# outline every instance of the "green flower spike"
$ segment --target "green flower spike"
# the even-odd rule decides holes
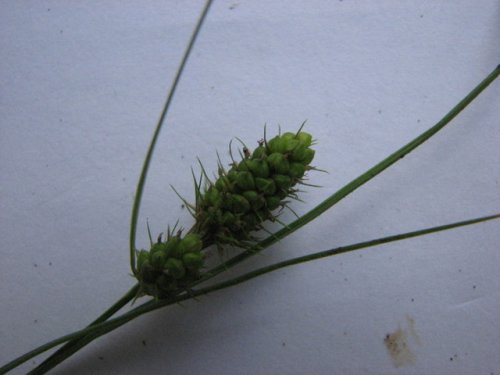
[[[215,243],[219,246],[229,244],[246,248],[254,239],[251,232],[261,229],[264,221],[269,220],[276,220],[279,214],[274,211],[287,205],[287,198],[297,199],[295,186],[303,182],[304,175],[308,170],[313,169],[310,165],[315,153],[310,147],[313,143],[311,135],[300,130],[296,133],[288,132],[274,137],[268,141],[264,139],[258,143],[258,147],[252,152],[245,147],[240,154],[242,160],[237,163],[234,159],[230,169],[226,171],[219,160],[218,176],[214,183],[206,177],[205,189],[201,191],[201,184],[196,185],[196,202],[194,216],[196,220],[194,231],[202,236],[203,242],[209,244]],[[207,176],[202,166],[203,176]]]
[[[160,299],[167,297],[180,288],[187,288],[190,283],[198,278],[204,263],[204,256],[201,252],[203,245],[201,238],[198,234],[189,233],[182,239],[180,231],[175,235],[169,233],[165,242],[161,242],[161,237],[158,242],[152,245],[150,251],[142,250],[137,253],[137,272],[136,276],[140,285],[140,293],[150,295]]]

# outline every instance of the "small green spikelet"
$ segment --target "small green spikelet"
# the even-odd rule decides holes
[[[297,199],[295,185],[302,183],[306,172],[314,168],[309,165],[314,157],[315,151],[309,147],[313,144],[312,135],[299,130],[296,134],[289,132],[276,136],[269,140],[264,139],[258,142],[258,147],[252,152],[245,147],[241,156],[242,160],[238,162],[233,160],[231,167],[227,172],[219,163],[219,172],[215,183],[208,180],[203,193],[197,185],[197,199],[194,214],[196,220],[195,231],[201,235],[204,242],[220,245],[227,244],[246,247],[253,239],[251,232],[261,229],[264,221],[276,219],[278,214],[272,212],[288,204],[287,198],[293,198]]]
[[[157,298],[164,298],[170,296],[174,292],[187,287],[190,283],[198,278],[204,263],[204,256],[201,252],[203,245],[201,238],[198,234],[190,233],[183,238],[178,234],[171,236],[170,234],[165,242],[161,242],[160,238],[157,243],[153,244],[149,251],[143,250],[139,251],[137,255],[137,271],[136,275],[141,287],[141,293],[153,296]]]

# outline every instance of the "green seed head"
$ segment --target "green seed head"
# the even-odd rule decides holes
[[[273,153],[267,157],[267,161],[273,171],[279,174],[287,174],[289,169],[289,163],[285,155],[281,153],[276,152],[274,153]]]
[[[180,242],[180,238],[177,236],[172,236],[164,243],[163,244],[163,248],[162,252],[168,257],[171,256],[172,252],[174,252],[176,247],[177,247],[179,242]]]
[[[157,273],[154,268],[147,259],[146,261],[144,261],[139,271],[140,272],[140,276],[143,281],[147,283],[152,283],[156,280],[157,274]]]
[[[186,274],[186,270],[181,260],[174,258],[171,258],[167,259],[164,265],[164,269],[163,269],[166,274],[166,275],[170,276],[175,279],[180,279]]]
[[[231,187],[231,183],[228,177],[224,176],[220,176],[215,183],[215,187],[220,191],[228,191]]]
[[[260,221],[258,217],[253,213],[249,214],[247,214],[242,217],[241,220],[245,228],[249,230],[254,230],[258,225]]]
[[[270,211],[267,207],[265,208],[264,208],[255,212],[256,215],[261,222],[273,217],[273,216],[270,212]]]
[[[217,222],[219,221],[222,215],[222,211],[216,207],[208,207],[205,212],[206,214],[206,219],[212,223]]]
[[[248,164],[247,164],[249,160],[245,159],[246,160],[242,160],[238,165],[237,170],[241,172],[242,171],[248,171],[249,169]]]
[[[247,164],[250,172],[252,173],[254,177],[260,177],[265,178],[269,176],[269,167],[268,163],[264,160],[260,159],[251,159],[253,160],[248,160]]]
[[[260,196],[257,192],[253,190],[249,190],[242,193],[243,197],[252,205],[258,200]]]
[[[282,190],[278,190],[275,195],[276,196],[280,199],[283,200],[292,192],[292,190],[288,191]]]
[[[243,213],[247,212],[250,208],[250,205],[248,201],[242,195],[236,194],[234,194],[230,196],[230,206],[233,212],[237,214],[239,213]]]
[[[263,159],[267,156],[267,152],[266,147],[262,146],[258,146],[254,151],[252,155],[253,160],[258,159]]]
[[[222,225],[227,227],[231,226],[236,222],[236,218],[234,214],[228,211],[226,211],[222,216],[221,220],[222,224]]]
[[[184,238],[180,238],[180,233],[174,236],[169,234],[167,241],[162,243],[159,242],[153,245],[150,251],[141,250],[138,254],[136,276],[141,287],[141,292],[159,298],[164,298],[169,296],[180,287],[186,287],[194,280],[199,277],[199,272],[204,263],[204,258],[201,252],[203,245],[200,234],[194,233],[189,233]],[[215,211],[213,207],[208,207]]]
[[[192,252],[184,254],[182,261],[183,260],[184,267],[191,271],[198,271],[203,265],[203,254],[199,253],[200,252],[194,253],[193,254]]]
[[[183,251],[183,250],[180,245],[181,240],[179,236],[174,236],[167,241],[167,249],[166,253],[168,257],[172,257],[180,259],[182,257]]]
[[[190,252],[197,252],[201,251],[202,247],[202,242],[201,237],[197,234],[193,233],[189,233],[191,234],[188,234],[180,241],[179,246],[179,252],[183,255]]]
[[[281,137],[277,136],[268,141],[268,147],[271,153],[282,153],[286,152],[286,145],[287,141]]]
[[[280,206],[281,204],[281,199],[275,196],[271,196],[266,198],[266,203],[267,207],[270,211],[274,210]]]
[[[299,163],[291,163],[290,166],[289,174],[292,178],[297,179],[298,179],[302,178],[305,172],[305,168],[303,164]]]
[[[296,134],[291,132],[286,132],[281,135],[282,138],[288,141],[290,140],[294,140],[296,138]]]
[[[305,150],[305,155],[303,159],[302,158],[302,163],[305,165],[307,165],[311,163],[315,155],[315,151],[309,148]]]
[[[242,193],[246,200],[247,199],[250,204],[251,208],[254,210],[261,208],[265,203],[265,201],[262,196],[262,195],[257,192],[257,191],[250,190]]]
[[[249,172],[248,171],[244,171],[242,172],[238,172],[237,175],[235,182],[236,182],[236,186],[237,186],[242,190],[251,190],[255,188],[255,183],[253,175]]]
[[[299,162],[303,162],[306,158],[307,157],[306,153],[308,149],[309,148],[305,145],[301,143],[291,152],[290,156],[290,160],[292,161]]]
[[[286,141],[285,150],[287,153],[292,151],[297,147],[300,145],[300,141],[296,139],[291,139]]]
[[[151,250],[150,249],[151,254],[155,253],[159,251],[164,251],[166,246],[166,244],[164,243],[158,242],[152,245]]]
[[[214,184],[209,184],[198,203],[194,217],[197,221],[196,232],[201,234],[204,240],[217,244],[229,244],[245,246],[248,240],[253,238],[250,232],[261,228],[263,221],[276,218],[279,213],[271,212],[286,205],[288,197],[295,197],[297,190],[294,186],[302,182],[302,178],[307,170],[311,169],[309,164],[314,157],[314,150],[310,149],[312,142],[312,136],[305,132],[294,133],[286,132],[282,134],[260,142],[258,146],[252,153],[245,149],[242,154],[242,160],[233,162],[227,173],[223,168],[219,168],[219,176]]]
[[[255,181],[257,189],[265,195],[271,195],[275,193],[276,191],[276,186],[273,180],[272,179],[256,178]]]
[[[145,250],[140,250],[137,256],[137,268],[140,269],[141,269],[142,265],[147,261],[149,262],[150,253],[149,252]]]
[[[232,169],[227,173],[227,177],[231,183],[233,183],[237,180],[238,172],[236,169]]]
[[[163,292],[173,291],[177,289],[177,284],[178,286],[177,280],[165,274],[161,274],[156,280],[156,288],[155,288],[153,293],[149,294],[156,295],[159,297],[164,294]]]
[[[207,203],[211,206],[215,207],[219,207],[220,206],[222,202],[222,198],[220,193],[218,189],[214,186],[211,186],[205,194],[205,199]]]
[[[278,188],[279,189],[287,191],[291,186],[292,184],[292,179],[287,175],[280,175],[278,174],[273,176],[273,179],[275,183]]]
[[[309,133],[303,132],[302,131],[298,133],[296,138],[303,144],[307,147],[309,147],[312,143],[312,137]]]
[[[156,269],[162,269],[167,257],[166,253],[163,251],[157,251],[153,253],[151,253],[151,259],[150,261],[152,266]]]

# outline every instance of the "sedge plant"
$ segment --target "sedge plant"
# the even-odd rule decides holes
[[[29,373],[44,374],[94,340],[149,312],[233,286],[279,269],[339,254],[500,218],[500,214],[496,214],[361,242],[286,260],[217,282],[210,282],[213,278],[271,246],[313,220],[360,187],[401,159],[442,129],[498,77],[500,70],[499,65],[435,125],[332,194],[313,209],[289,223],[280,222],[280,213],[287,208],[293,211],[292,202],[301,199],[300,185],[311,185],[312,173],[319,169],[314,165],[315,139],[304,126],[269,135],[267,130],[251,144],[238,139],[241,146],[235,155],[231,155],[231,163],[227,167],[219,159],[217,172],[213,175],[200,163],[201,175],[193,175],[194,203],[181,196],[193,219],[192,228],[184,229],[175,225],[155,240],[149,232],[150,246],[147,250],[136,247],[137,226],[143,191],[156,144],[185,65],[212,2],[208,1],[205,6],[188,45],[171,87],[144,161],[133,205],[130,229],[130,267],[136,282],[127,293],[87,327],[49,342],[0,367],[0,374],[6,373],[27,361],[55,347],[61,346]],[[240,252],[211,268],[206,267],[207,248],[216,247],[221,252],[238,248]],[[282,228],[274,232],[267,229],[269,221],[281,223]],[[116,314],[134,300],[134,308],[120,315]]]

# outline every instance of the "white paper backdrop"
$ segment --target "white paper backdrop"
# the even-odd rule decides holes
[[[84,326],[133,286],[128,264],[128,228],[133,194],[145,151],[174,73],[203,3],[174,1],[4,1],[0,3],[0,225],[1,251],[0,274],[0,364],[43,343]],[[217,149],[228,163],[227,144],[235,135],[252,145],[262,137],[264,123],[271,134],[279,128],[295,130],[307,118],[307,129],[318,140],[315,164],[330,173],[311,173],[311,182],[324,186],[319,189],[309,188],[293,209],[302,214],[440,119],[500,62],[500,5],[498,1],[215,1],[181,81],[149,175],[138,232],[140,246],[147,246],[146,217],[156,235],[178,219],[187,227],[192,221],[168,184],[192,199],[191,167],[199,156],[209,170],[215,170]],[[53,371],[58,374],[500,374],[500,278],[500,222],[488,223],[365,250],[283,270],[206,297],[146,315],[96,341]],[[289,257],[392,234],[500,212],[500,82],[496,82],[442,132],[309,225],[233,271],[232,275]],[[387,334],[402,334],[412,354],[403,365],[396,367],[384,343]],[[39,358],[14,372],[20,374],[41,362]]]

